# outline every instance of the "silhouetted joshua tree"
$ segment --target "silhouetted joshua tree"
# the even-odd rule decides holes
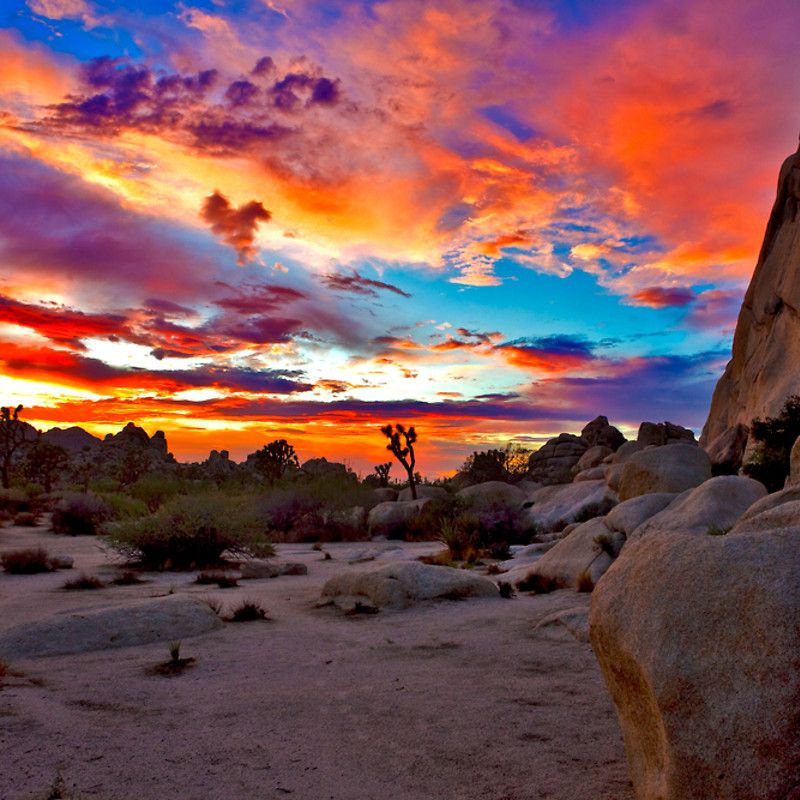
[[[255,467],[271,485],[282,477],[287,470],[299,468],[299,462],[293,446],[282,438],[269,443],[255,453],[253,457]]]
[[[399,423],[394,426],[388,424],[381,428],[381,432],[391,441],[386,447],[397,459],[407,472],[412,498],[417,500],[416,485],[416,477],[414,472],[415,462],[415,455],[413,446],[417,438],[413,425],[407,429]]]
[[[389,475],[392,464],[389,461],[375,466],[374,469],[378,477],[380,487],[388,487],[389,483]]]
[[[16,408],[0,407],[0,473],[2,480],[2,487],[6,489],[10,487],[10,473],[14,454],[27,441],[25,425],[19,418],[19,413],[23,407],[20,403]]]
[[[48,494],[51,490],[55,479],[67,466],[70,460],[67,451],[62,447],[40,439],[26,451],[24,466],[25,471],[32,480],[39,482]]]

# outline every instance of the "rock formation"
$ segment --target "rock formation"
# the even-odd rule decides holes
[[[772,210],[756,268],[739,314],[733,342],[732,357],[714,391],[710,412],[701,437],[701,444],[712,450],[716,440],[738,424],[749,425],[753,418],[778,415],[788,395],[800,393],[800,241],[800,220],[797,213],[800,200],[800,151],[786,159],[781,169],[776,200]]]

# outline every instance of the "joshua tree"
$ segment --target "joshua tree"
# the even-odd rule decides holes
[[[0,407],[0,473],[2,480],[2,488],[7,489],[10,485],[10,474],[12,462],[15,453],[26,441],[26,435],[25,424],[19,418],[19,414],[23,407],[20,403],[16,408],[6,407]]]
[[[374,469],[378,478],[380,487],[388,487],[389,483],[389,475],[392,464],[389,461],[375,466]]]
[[[254,466],[271,485],[280,479],[287,470],[299,468],[299,462],[293,446],[282,438],[267,444],[253,455]]]
[[[414,472],[415,462],[414,443],[416,442],[417,436],[413,425],[407,429],[399,423],[394,426],[388,424],[381,428],[381,432],[390,440],[387,448],[397,459],[407,472],[412,498],[417,500],[416,485],[416,477]]]
[[[69,464],[69,453],[62,447],[40,439],[30,446],[25,455],[24,470],[35,481],[40,482],[47,493],[51,491],[54,477]]]

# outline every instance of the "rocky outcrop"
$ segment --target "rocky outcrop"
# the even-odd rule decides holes
[[[427,497],[415,500],[399,500],[382,502],[372,508],[369,512],[367,520],[368,534],[373,537],[382,536],[389,538],[402,538],[407,524],[412,518],[418,515],[426,503],[431,502]]]
[[[416,562],[406,562],[367,572],[350,572],[335,576],[327,581],[322,590],[322,602],[333,604],[345,611],[369,608],[398,610],[408,607],[417,601],[441,599],[463,599],[473,597],[499,597],[497,585],[488,579],[462,570],[426,565]]]
[[[662,446],[678,442],[695,442],[695,437],[692,431],[679,425],[666,421],[662,423],[642,422],[638,432],[637,441],[642,448],[650,446]]]
[[[615,452],[626,440],[622,433],[615,427],[609,424],[607,417],[603,416],[598,416],[586,425],[581,432],[581,437],[590,447],[599,446],[606,447]]]
[[[739,423],[727,429],[705,446],[712,465],[712,475],[732,475],[737,473],[742,466],[749,435],[749,426]]]
[[[800,528],[720,536],[670,535],[629,542],[593,592],[589,619],[591,643],[618,712],[636,799],[640,800],[797,800],[800,787],[800,670],[796,667],[800,646],[800,546]]]
[[[700,535],[720,535],[726,533],[752,505],[767,494],[766,488],[761,483],[750,478],[739,476],[718,476],[706,481],[697,487],[680,494],[667,507],[644,522],[629,535],[630,539],[659,534],[682,533]]]
[[[94,450],[100,446],[101,440],[78,426],[74,426],[64,429],[57,427],[51,429],[43,433],[41,437],[42,440],[54,445],[59,446],[71,454],[76,454],[81,452]]]
[[[671,492],[678,493],[699,485],[711,477],[711,466],[709,458],[703,449],[695,445],[677,443],[645,449],[633,454],[624,464],[619,479],[618,495],[621,501],[644,494],[654,492]]]
[[[674,493],[648,493],[627,500],[614,507],[604,519],[606,525],[612,530],[622,532],[627,538],[642,524],[663,510],[678,496]]]
[[[580,437],[567,433],[563,433],[548,442],[530,456],[528,468],[528,476],[530,480],[541,483],[545,486],[566,483],[572,480],[572,470],[589,447],[588,443]]]
[[[337,475],[344,476],[348,474],[348,469],[345,464],[336,462],[330,462],[324,457],[310,459],[304,462],[301,466],[301,470],[306,474],[315,476],[328,475]]]
[[[617,496],[609,490],[604,480],[596,480],[545,487],[535,492],[532,496],[533,505],[524,513],[524,521],[529,527],[543,532],[563,530],[567,525],[594,517],[606,515],[617,502]]]
[[[800,154],[794,154],[785,161],[780,171],[777,196],[770,217],[758,262],[740,311],[733,340],[732,357],[715,389],[708,418],[701,437],[702,445],[709,445],[727,430],[739,424],[749,425],[753,419],[778,415],[788,395],[800,393],[800,246],[800,218],[797,212],[798,176],[800,172]]]
[[[510,484],[499,481],[489,481],[464,488],[456,494],[468,508],[479,510],[506,509],[517,511],[521,510],[526,497],[525,493],[519,488]]]

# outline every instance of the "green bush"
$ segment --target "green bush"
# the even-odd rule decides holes
[[[140,499],[135,498],[121,492],[112,492],[99,495],[102,500],[108,507],[113,520],[118,520],[133,519],[143,517],[149,513],[147,505]]]
[[[59,500],[54,509],[52,517],[52,528],[55,533],[70,535],[94,535],[102,532],[105,525],[111,518],[112,512],[108,505],[97,495],[90,493],[67,493]]]
[[[752,420],[750,435],[759,443],[752,460],[742,468],[745,474],[763,483],[771,494],[782,489],[790,469],[790,455],[792,446],[800,434],[800,396],[794,395],[787,398],[778,416]]]
[[[119,522],[111,526],[109,540],[112,546],[130,558],[139,561],[145,566],[158,569],[191,569],[217,566],[223,563],[223,553],[238,554],[265,555],[271,554],[271,548],[264,533],[264,529],[251,503],[216,493],[189,495],[175,497],[149,516]]]
[[[145,504],[148,511],[153,512],[166,502],[184,491],[184,482],[172,474],[149,473],[140,477],[126,489],[127,494]]]

